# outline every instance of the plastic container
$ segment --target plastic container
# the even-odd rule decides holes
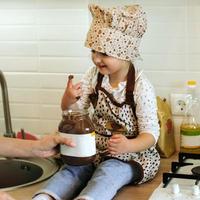
[[[93,124],[89,116],[89,113],[85,110],[68,110],[63,113],[63,117],[61,122],[60,122],[58,130],[59,130],[59,134],[65,137],[71,138],[75,143],[77,145],[74,147],[69,147],[65,145],[60,145],[60,149],[61,157],[63,161],[64,162],[71,165],[85,165],[90,163],[94,160],[96,152],[95,136],[95,132]]]

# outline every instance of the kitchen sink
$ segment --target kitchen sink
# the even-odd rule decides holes
[[[26,186],[43,181],[47,179],[53,175],[59,170],[61,165],[55,159],[51,158],[40,158],[18,159],[0,158],[0,190],[4,190],[4,191]]]
[[[59,169],[61,165],[56,160],[52,158],[33,158],[19,159],[11,158],[13,159],[0,157],[0,190],[9,190],[24,186],[25,186],[40,182],[47,179],[57,172]],[[8,92],[6,80],[2,71],[0,69],[0,84],[2,91],[2,96],[1,94],[3,104],[4,118],[5,125],[6,131],[4,135],[4,136],[12,138],[15,138],[15,133],[12,129],[11,117],[10,112]]]

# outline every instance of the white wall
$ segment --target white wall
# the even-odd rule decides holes
[[[56,130],[61,117],[60,106],[60,101],[66,82],[68,74],[74,74],[78,81],[87,68],[91,66],[91,62],[89,58],[90,51],[84,47],[84,42],[90,19],[87,8],[88,2],[95,2],[105,6],[125,4],[138,3],[142,5],[147,13],[148,19],[148,30],[143,39],[141,46],[141,53],[144,61],[138,63],[145,71],[147,75],[154,85],[156,89],[157,95],[168,98],[171,91],[182,88],[188,79],[196,79],[200,84],[200,25],[200,1],[196,0],[131,0],[76,0],[72,1],[66,0],[0,0],[0,68],[6,76],[9,92],[13,129],[17,132],[21,127],[28,131],[40,134],[51,132]],[[1,105],[0,110],[0,132],[4,132],[3,111]],[[178,117],[176,120],[181,121]]]

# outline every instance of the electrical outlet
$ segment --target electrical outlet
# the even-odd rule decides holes
[[[171,106],[172,114],[175,115],[184,115],[185,113],[188,101],[186,100],[192,95],[186,94],[178,94],[172,93],[170,97]]]

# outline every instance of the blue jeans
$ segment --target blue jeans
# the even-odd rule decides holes
[[[129,184],[134,178],[134,171],[131,165],[116,159],[110,159],[103,162],[96,168],[92,165],[78,166],[71,166],[67,165],[52,178],[45,188],[39,191],[38,193],[44,192],[49,194],[57,200],[71,200],[77,197],[83,197],[89,200],[111,200],[116,194],[119,189],[125,185]]]

